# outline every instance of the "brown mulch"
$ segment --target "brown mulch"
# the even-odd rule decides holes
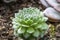
[[[30,6],[35,7],[36,7],[42,10],[46,9],[45,8],[40,2],[39,0],[38,1],[34,0],[36,1],[24,1],[18,0],[18,1],[10,3],[8,3],[8,4],[0,1],[0,40],[17,40],[17,39],[13,34],[12,23],[10,22],[12,22],[11,18],[14,17],[14,14],[17,13],[19,9],[21,9],[25,7],[32,7]],[[57,36],[59,39],[56,40],[60,40],[60,38],[59,36]],[[44,38],[46,39],[41,39],[44,40],[48,40],[45,38],[46,36]],[[55,23],[56,25],[60,23]],[[49,21],[49,23],[50,23],[50,22]],[[53,22],[53,24],[54,24],[54,23]],[[59,30],[60,30],[60,29],[59,28]],[[60,34],[59,33],[59,35],[60,35]],[[47,38],[48,38],[49,37],[47,37]]]

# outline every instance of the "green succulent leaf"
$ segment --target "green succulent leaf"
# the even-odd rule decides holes
[[[42,24],[41,24],[36,27],[39,28],[43,30],[47,30],[49,28],[47,24],[46,23]]]
[[[36,30],[33,34],[35,37],[39,37],[40,35],[40,31]]]
[[[27,38],[31,35],[29,33],[25,33],[24,36],[26,38]]]
[[[40,35],[41,38],[46,34],[45,31],[42,31]]]
[[[17,34],[21,34],[25,32],[25,28],[19,28],[17,32],[19,33]]]
[[[33,33],[34,31],[35,30],[31,27],[27,29],[28,34],[29,33]]]
[[[12,28],[16,29],[20,26],[13,25],[13,27]]]
[[[25,27],[30,27],[27,25],[23,25],[23,24],[20,26]]]

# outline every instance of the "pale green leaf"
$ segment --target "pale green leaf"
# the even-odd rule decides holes
[[[29,33],[33,33],[34,31],[34,29],[30,27],[30,28],[27,29],[28,34]]]
[[[36,37],[39,37],[40,36],[40,32],[37,30],[36,30],[33,35]]]
[[[21,34],[25,32],[25,28],[19,28],[17,32],[19,33],[17,34]]]

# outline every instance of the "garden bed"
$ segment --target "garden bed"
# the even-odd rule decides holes
[[[18,10],[26,7],[36,7],[38,8],[41,9],[42,12],[45,8],[39,1],[26,1],[25,3],[24,1],[17,1],[17,2],[12,2],[12,3],[6,4],[6,3],[0,1],[0,40],[17,40],[17,38],[13,35],[12,23],[11,22],[13,21],[11,20],[14,17],[14,14],[18,12]],[[60,33],[58,32],[60,29],[57,30],[55,30],[55,33],[56,34],[54,40],[60,40]],[[55,26],[56,29],[57,27],[60,26],[59,24],[60,24],[60,23],[51,23],[51,22],[47,21],[47,23],[50,25],[51,24]],[[44,37],[39,40],[50,40],[50,35],[49,34],[48,35],[46,35]],[[58,26],[57,26],[58,25]]]

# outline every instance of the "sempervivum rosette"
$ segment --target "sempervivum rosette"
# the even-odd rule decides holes
[[[27,38],[32,36],[33,37],[40,37],[38,36],[43,37],[47,30],[48,30],[48,25],[45,23],[47,20],[46,16],[45,18],[42,12],[37,8],[30,7],[28,8],[24,8],[21,10],[19,10],[19,12],[15,14],[15,18],[13,18],[12,22],[14,31],[14,35],[21,37],[23,37]]]

